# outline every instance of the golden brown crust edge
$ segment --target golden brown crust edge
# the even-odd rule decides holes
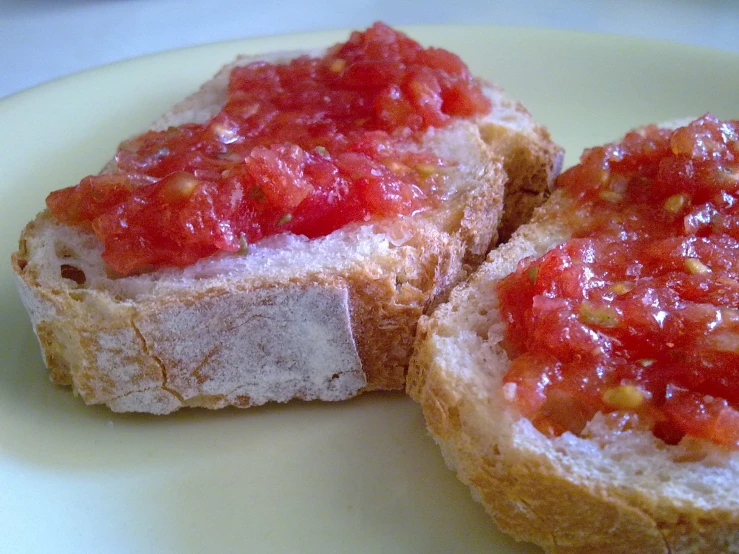
[[[613,553],[678,554],[739,552],[739,512],[719,506],[705,509],[693,503],[630,486],[612,486],[605,480],[577,474],[578,466],[565,452],[553,453],[526,441],[531,437],[518,432],[517,415],[506,410],[500,386],[501,369],[492,367],[499,359],[488,334],[497,312],[488,303],[492,294],[484,291],[520,258],[547,247],[547,235],[551,234],[550,244],[557,243],[565,228],[546,219],[567,207],[558,194],[554,200],[538,211],[533,224],[520,229],[518,233],[537,246],[521,249],[516,236],[506,247],[493,253],[468,282],[458,286],[452,293],[449,303],[440,306],[432,316],[421,318],[407,378],[407,392],[422,408],[429,431],[441,449],[447,463],[501,528],[518,540],[535,542],[551,553]],[[448,342],[467,333],[481,349],[475,356],[461,361],[450,357]],[[449,318],[478,301],[477,316],[461,333]],[[488,372],[482,379],[484,384],[496,383],[497,389],[483,390],[469,372]]]
[[[501,89],[492,85],[487,85],[486,90],[487,94],[494,99],[495,104],[505,108],[499,120],[494,113],[480,121],[481,136],[497,156],[504,160],[504,169],[509,177],[505,187],[504,210],[499,228],[499,242],[506,242],[519,227],[530,220],[536,208],[548,198],[553,189],[554,181],[561,171],[564,159],[564,150],[553,142],[547,129],[535,123],[531,114],[523,104],[505,97]]]

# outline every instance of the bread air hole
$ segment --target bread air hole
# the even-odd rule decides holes
[[[60,267],[60,274],[62,278],[70,280],[81,286],[86,283],[86,275],[84,271],[80,269],[75,266],[68,264],[62,264]]]

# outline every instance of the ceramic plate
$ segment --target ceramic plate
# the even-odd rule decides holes
[[[501,534],[449,470],[426,432],[419,408],[401,394],[376,394],[337,404],[297,403],[246,410],[186,411],[164,417],[117,415],[99,407],[86,407],[68,391],[50,384],[29,322],[15,290],[9,259],[24,223],[42,208],[46,194],[99,170],[120,140],[142,129],[237,54],[323,46],[342,40],[346,33],[333,32],[223,43],[132,60],[62,79],[0,101],[0,421],[0,551],[29,553],[362,552],[486,552],[509,553],[538,552],[536,548],[513,541]],[[568,151],[567,163],[574,163],[583,147],[617,137],[633,126],[712,111],[722,117],[739,117],[739,54],[619,37],[536,30],[487,27],[421,27],[409,31],[424,43],[443,46],[460,54],[476,73],[500,84],[522,101]]]

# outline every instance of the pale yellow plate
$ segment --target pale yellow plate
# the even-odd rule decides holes
[[[0,552],[27,553],[73,552],[77,553],[382,552],[538,552],[503,536],[448,469],[426,431],[419,409],[401,394],[369,395],[354,401],[330,405],[297,403],[242,411],[188,411],[165,417],[120,416],[98,407],[86,407],[67,390],[53,386],[48,380],[32,330],[14,288],[9,259],[23,224],[42,208],[46,194],[99,170],[121,139],[141,129],[178,100],[187,95],[236,54],[322,46],[341,40],[346,33],[333,32],[226,43],[167,53],[105,67],[44,85],[0,102],[0,429]],[[567,162],[573,164],[582,148],[620,135],[632,126],[711,111],[722,117],[739,117],[739,54],[641,40],[540,30],[485,27],[427,27],[410,29],[417,39],[459,52],[477,74],[490,78],[521,99],[569,152]]]

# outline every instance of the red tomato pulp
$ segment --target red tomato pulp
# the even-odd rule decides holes
[[[46,202],[53,215],[66,224],[89,226],[105,244],[103,258],[115,271],[126,274],[164,265],[184,267],[220,250],[232,252],[272,234],[287,231],[312,237],[324,236],[350,222],[410,214],[433,205],[445,161],[399,148],[417,142],[429,127],[445,127],[453,117],[468,117],[489,112],[491,105],[463,62],[456,55],[437,48],[424,48],[406,36],[378,22],[366,31],[353,33],[346,43],[335,46],[322,58],[301,57],[281,66],[259,61],[232,71],[225,107],[208,122],[148,132],[121,145],[116,157],[118,169],[114,174],[86,177],[78,185],[51,193]]]
[[[540,430],[553,436],[568,431],[579,433],[596,412],[629,412],[648,424],[657,436],[673,444],[686,435],[703,438],[736,450],[739,445],[739,121],[720,121],[709,114],[673,132],[652,127],[628,134],[621,143],[586,150],[580,164],[563,173],[557,184],[576,202],[571,221],[575,231],[572,239],[537,259],[522,260],[516,271],[498,284],[502,313],[508,324],[505,345],[514,360],[504,380],[515,385],[515,398],[522,411]]]

